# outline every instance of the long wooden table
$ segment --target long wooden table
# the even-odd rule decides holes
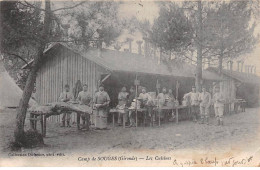
[[[180,105],[179,106],[175,106],[171,107],[167,106],[163,106],[159,108],[159,107],[154,108],[155,112],[156,111],[160,110],[158,109],[163,110],[173,110],[171,111],[175,110],[176,114],[176,118],[175,121],[178,125],[179,121],[179,110],[182,109],[189,109],[188,112],[190,113],[190,106],[186,106]],[[160,118],[159,120],[159,127],[160,125]]]
[[[179,110],[182,109],[189,109],[188,111],[190,114],[190,106],[186,106],[180,105],[179,106],[175,106],[171,107],[167,106],[160,107],[160,108],[155,106],[154,108],[153,106],[153,110],[158,112],[160,110],[158,109],[163,110],[175,110],[176,114],[176,122],[178,125],[179,121]],[[128,111],[132,111],[135,112],[136,110],[136,109],[129,109],[127,108],[123,109],[119,109],[113,108],[112,110],[111,108],[109,112],[112,113],[113,121],[113,128],[115,124],[114,116],[115,118],[115,114],[121,113],[126,114],[128,114]],[[138,112],[147,112],[147,109],[145,108],[139,108],[138,110],[137,108],[137,113]],[[161,125],[160,116],[159,114],[159,126]],[[137,119],[137,114],[136,117],[136,128],[137,126],[137,122],[138,124]],[[123,127],[125,127],[125,123],[123,119]],[[124,113],[122,112],[123,110],[124,112]],[[160,112],[159,113],[160,115]]]
[[[137,110],[135,109],[131,109],[127,108],[123,109],[119,109],[113,108],[114,109],[110,109],[109,112],[110,113],[112,114],[113,124],[113,128],[115,125],[115,114],[123,113],[124,114],[128,114],[129,111],[131,111],[135,112]],[[145,112],[148,110],[145,108],[139,108],[138,107],[137,112]],[[124,119],[123,121],[123,126],[125,129],[125,123],[126,123]],[[137,119],[137,114],[136,117],[136,128],[137,126],[137,122],[138,124]]]
[[[60,102],[57,102],[49,104],[48,105],[34,106],[34,108],[29,108],[28,111],[30,114],[30,119],[29,117],[30,123],[30,127],[35,130],[37,130],[37,121],[40,121],[41,129],[41,133],[45,138],[46,134],[46,121],[48,117],[56,115],[59,115],[65,112],[76,112],[77,114],[77,116],[79,116],[83,114],[87,117],[85,118],[89,117],[89,113],[93,112],[92,111],[91,109],[84,107],[84,105],[81,105],[77,103],[70,103]],[[88,129],[89,127],[89,120],[87,120],[87,124],[86,125]],[[79,126],[79,122],[77,120],[77,126]]]
[[[238,113],[238,108],[240,105],[241,111],[241,112],[245,112],[245,106],[247,102],[245,100],[241,99],[235,99],[237,100],[230,101],[225,103],[224,105],[225,109],[228,109],[225,113],[231,114],[231,105],[234,104],[234,112],[237,113]]]
[[[234,106],[235,104],[234,109],[235,113],[239,112],[238,111],[238,106],[240,106],[242,112],[245,112],[245,107],[247,102],[245,100],[241,99],[238,99],[234,101]]]

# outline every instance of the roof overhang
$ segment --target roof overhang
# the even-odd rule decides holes
[[[97,58],[93,57],[88,57],[88,55],[84,53],[80,53],[79,51],[75,50],[66,44],[57,42],[58,43],[52,43],[44,52],[44,54],[46,54],[51,50],[54,48],[59,47],[63,47],[68,49],[75,53],[80,55],[85,58],[108,70],[112,73],[113,72],[118,72],[136,74],[142,75],[161,76],[171,78],[186,78],[195,79],[195,74],[194,76],[190,76],[186,75],[186,76],[181,75],[179,76],[175,74],[171,74],[169,71],[169,74],[165,74],[146,72],[142,72],[133,70],[133,71],[128,70],[124,70],[110,67],[110,64],[106,63],[105,61],[103,62]],[[207,77],[201,77],[205,80],[218,81],[222,81],[223,79],[219,77],[216,73],[209,72],[212,74],[216,74],[216,75],[213,76],[217,78],[206,78],[208,77],[212,77],[207,75]],[[23,66],[22,65],[22,69],[25,69],[32,64],[34,60],[30,60],[29,63]],[[93,49],[94,53],[95,55],[95,51]]]

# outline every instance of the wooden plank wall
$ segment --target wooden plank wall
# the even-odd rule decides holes
[[[101,74],[105,74],[106,70],[102,67],[87,59],[67,49],[62,48],[62,50],[58,50],[51,56],[49,56],[45,63],[42,66],[38,73],[36,83],[36,96],[38,104],[44,104],[58,101],[59,95],[63,90],[65,84],[69,84],[71,92],[74,87],[77,80],[80,80],[82,84],[88,84],[89,90],[93,97],[95,92],[97,89],[97,83],[99,79],[100,81]],[[58,121],[62,118],[60,116],[56,118],[50,118],[51,120]],[[76,117],[73,113],[72,120],[73,122],[76,121]]]
[[[236,92],[235,81],[233,79],[226,76],[224,78],[226,79],[220,83],[220,88],[222,89],[220,89],[223,95],[226,100],[231,100],[231,101],[236,99]],[[234,108],[234,104],[232,104],[231,107],[232,111]]]

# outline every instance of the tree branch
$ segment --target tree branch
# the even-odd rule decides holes
[[[59,8],[55,10],[52,10],[52,12],[60,11],[61,10],[65,10],[72,9],[81,5],[85,3],[87,1],[83,1],[73,6],[69,7]]]
[[[198,10],[196,10],[191,7],[183,7],[179,9],[190,10],[198,12],[196,11]]]
[[[18,1],[17,3],[18,3],[26,7],[33,8],[34,8],[41,11],[45,11],[45,9],[39,8],[33,5],[26,1],[23,2],[26,4],[22,4],[24,3]]]
[[[26,63],[28,66],[29,64],[24,58],[19,55],[12,53],[7,52],[3,52],[3,53],[7,53],[6,54],[14,56],[20,59]]]

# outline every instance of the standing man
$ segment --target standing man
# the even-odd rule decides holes
[[[151,96],[147,93],[146,92],[146,88],[144,87],[142,87],[142,91],[139,96],[139,99],[143,100],[142,101],[142,105],[145,106],[149,104],[147,103],[151,100]]]
[[[176,104],[176,100],[173,93],[172,89],[169,89],[167,95],[166,93],[166,98],[167,106],[171,106],[172,107],[176,105],[175,102]]]
[[[59,101],[63,102],[67,102],[73,100],[74,98],[73,94],[70,92],[70,88],[68,84],[67,83],[64,87],[64,91],[60,94]],[[70,122],[71,112],[64,112],[62,116],[62,123],[61,127],[65,127],[65,121],[67,121],[67,127],[71,127],[70,124]]]
[[[96,109],[95,112],[96,117],[96,121],[95,123],[96,129],[101,129],[99,130],[106,129],[107,129],[107,124],[108,110],[108,106],[110,102],[110,98],[108,94],[104,90],[104,86],[101,84],[99,87],[99,91],[95,93],[94,100],[94,105]]]
[[[163,87],[162,90],[162,92],[158,94],[157,99],[158,99],[158,103],[159,109],[158,107],[158,112],[160,116],[159,118],[164,118],[164,121],[166,121],[167,117],[166,115],[167,111],[163,111],[161,108],[166,105],[166,99],[167,95],[166,93],[167,91],[165,87]],[[153,117],[153,121],[155,121],[154,119]]]
[[[172,89],[169,89],[167,94],[166,95],[166,106],[173,108],[176,106],[180,105],[179,104],[177,99],[175,99]],[[175,119],[174,111],[172,110],[169,111],[171,112],[167,111],[171,114],[171,118],[168,120],[173,121],[174,117]]]
[[[190,98],[191,110],[191,112],[193,119],[194,122],[197,122],[197,117],[199,113],[199,94],[200,93],[196,92],[196,87],[194,86],[192,86],[192,91],[188,93],[184,96],[184,100],[185,99],[188,97]]]
[[[153,105],[151,96],[147,93],[146,94],[146,89],[144,86],[142,89],[142,93],[140,93],[139,98],[140,100],[141,98],[142,103],[142,107],[145,107],[147,110],[148,114],[151,118],[152,121],[153,114],[152,111],[153,113],[152,103]],[[144,119],[144,123],[145,125],[146,117],[146,113]]]
[[[199,96],[200,106],[201,122],[203,124],[204,124],[204,120],[205,120],[207,125],[209,124],[209,110],[211,103],[211,95],[210,93],[206,91],[206,87],[204,85],[202,88],[202,94],[201,92]]]
[[[124,109],[125,109],[127,101],[127,98],[129,94],[130,93],[126,92],[126,87],[123,87],[121,90],[121,92],[119,92],[118,97],[118,104],[117,108],[121,110],[121,112],[119,112],[118,117],[118,122],[119,126],[122,126],[122,118],[123,120],[123,121],[127,122],[128,121],[127,118],[128,118],[127,114],[126,114]]]
[[[127,108],[131,107],[131,105],[135,98],[135,88],[132,86],[131,85],[129,92],[129,94],[126,106]],[[131,111],[129,111],[129,117],[130,123],[129,127],[133,127],[136,126],[135,123],[135,112]]]
[[[221,125],[223,126],[223,117],[224,107],[224,103],[225,101],[223,96],[220,92],[220,88],[218,86],[216,87],[215,88],[215,94],[213,95],[213,99],[214,105],[215,115],[217,119],[217,124],[218,126]]]
[[[85,84],[83,86],[83,91],[79,92],[77,100],[79,101],[80,105],[83,105],[87,108],[85,109],[91,111],[92,98],[90,93],[88,91],[88,86],[89,85]],[[80,126],[80,117],[82,118],[83,122],[83,125],[87,124],[88,127],[88,122],[85,121],[89,121],[89,118],[87,114],[84,115],[82,115],[80,116],[78,113],[77,117],[77,121],[78,129],[80,129],[79,124]],[[88,114],[92,114],[90,113],[89,113]]]

